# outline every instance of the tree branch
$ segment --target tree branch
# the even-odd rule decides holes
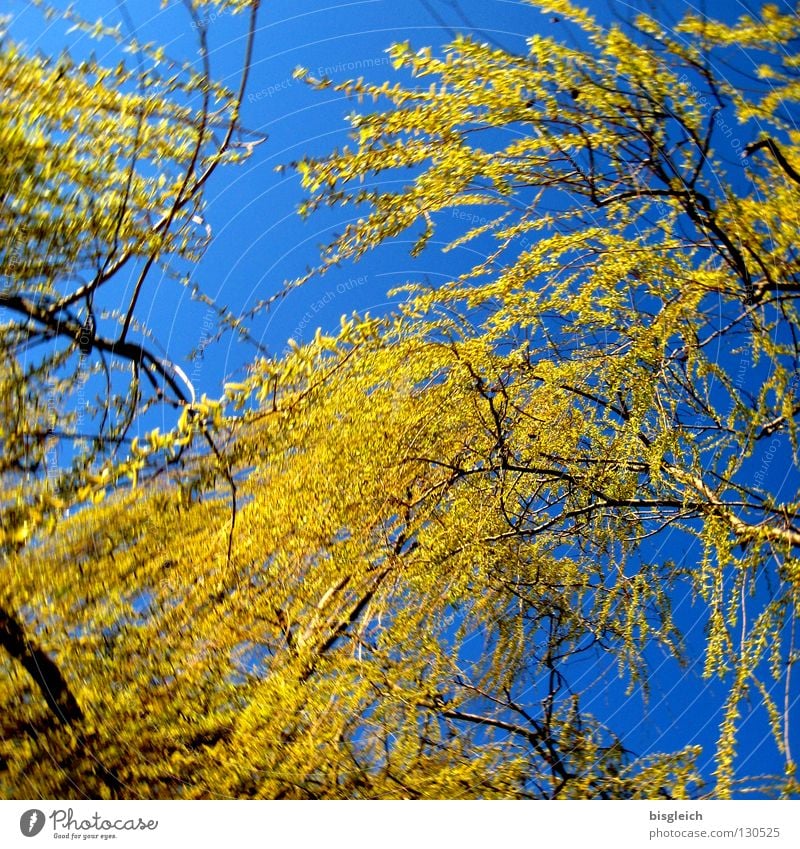
[[[791,180],[800,186],[800,173],[797,172],[786,159],[775,141],[771,138],[767,138],[748,145],[744,149],[744,155],[748,156],[761,149],[765,148],[769,150],[775,158],[782,169]]]
[[[57,665],[45,652],[27,637],[23,626],[17,617],[0,607],[0,643],[13,658],[18,661],[29,674],[40,691],[51,711],[61,723],[72,724],[82,721],[85,716]]]

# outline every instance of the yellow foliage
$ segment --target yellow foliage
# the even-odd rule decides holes
[[[797,494],[774,492],[758,466],[774,433],[790,434],[785,460],[797,464],[796,240],[797,136],[753,148],[753,192],[728,181],[693,48],[662,38],[637,41],[618,28],[604,29],[571,3],[549,0],[534,4],[577,22],[593,46],[585,52],[542,35],[519,57],[460,36],[444,53],[395,44],[391,62],[425,81],[419,86],[309,80],[386,108],[352,117],[355,146],[298,162],[308,211],[345,202],[363,211],[325,251],[318,273],[360,256],[419,222],[425,226],[414,253],[429,245],[440,214],[479,203],[487,219],[452,242],[489,246],[475,266],[436,289],[410,285],[395,315],[342,317],[340,330],[253,365],[246,380],[226,385],[226,399],[186,399],[176,429],[132,441],[128,456],[80,478],[67,493],[26,499],[10,470],[4,479],[6,576],[0,599],[0,635],[28,631],[30,648],[56,659],[62,681],[49,701],[10,635],[0,684],[2,785],[5,795],[296,798],[688,798],[703,793],[698,746],[637,757],[592,701],[597,690],[572,676],[585,651],[595,651],[620,677],[602,681],[620,697],[647,696],[652,656],[687,662],[674,593],[689,591],[707,628],[705,672],[729,682],[710,793],[734,795],[738,726],[747,689],[788,673],[797,602],[799,529]],[[50,124],[90,133],[98,103],[111,107],[129,138],[142,104],[78,77],[69,117],[45,93],[44,64],[18,57],[1,67],[26,76],[41,100],[41,130],[7,121],[12,164],[2,178],[22,198],[11,214],[36,218],[35,175],[73,215],[78,148],[67,146],[65,177],[45,171],[43,139]],[[683,24],[695,45],[789,48],[794,29],[776,9],[764,9],[761,22]],[[15,401],[22,380],[15,358],[4,352],[2,437],[11,441],[13,414],[21,414],[29,434],[47,418],[31,397]],[[193,125],[189,115],[171,111],[172,136],[147,123],[148,148],[183,162]],[[795,794],[794,766],[782,740],[788,718],[767,701],[768,726],[787,764],[768,792]],[[778,133],[777,103],[724,90],[742,118],[754,110]],[[408,165],[413,176],[399,190],[361,187]],[[170,187],[142,179],[134,195],[144,209]],[[674,532],[690,553],[683,561],[664,555],[664,540]],[[737,358],[764,376],[758,392],[739,377]],[[153,246],[132,219],[123,237],[146,252]],[[120,166],[102,147],[96,187]],[[48,534],[42,516],[69,505]],[[47,259],[30,247],[32,280]],[[108,239],[110,222],[100,218],[96,235]]]

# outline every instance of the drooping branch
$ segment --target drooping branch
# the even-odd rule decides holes
[[[245,52],[239,86],[232,107],[231,117],[227,124],[224,137],[203,171],[199,175],[195,172],[199,161],[200,150],[199,146],[195,149],[180,190],[174,202],[158,219],[151,229],[151,235],[160,237],[160,244],[164,243],[166,235],[178,214],[199,196],[200,192],[216,170],[226,152],[231,148],[235,131],[240,128],[239,117],[251,69],[259,1],[251,4]],[[135,254],[132,250],[126,250],[112,262],[107,262],[92,280],[51,305],[47,310],[53,315],[66,308],[93,295],[96,290],[115,276]],[[198,136],[198,145],[203,141],[210,123],[208,96],[206,92]],[[140,273],[138,286],[140,290],[146,274],[156,257],[157,251],[148,258],[144,271]],[[205,79],[209,78],[210,73],[207,63],[208,53],[203,36],[202,51],[205,67]],[[130,322],[128,318],[133,311],[129,307],[120,341],[124,339]],[[197,26],[202,37],[205,30]],[[262,136],[259,141],[263,141],[266,136]]]
[[[746,146],[744,149],[744,155],[749,156],[761,149],[766,148],[771,152],[782,169],[791,180],[800,185],[800,175],[786,159],[776,142],[771,138],[766,138]]]
[[[180,374],[177,367],[150,353],[143,345],[122,340],[111,340],[96,335],[92,340],[92,347],[96,350],[118,356],[131,362],[145,371],[150,376],[149,368],[157,372],[174,393],[180,402],[188,403],[190,399],[175,378],[172,372]],[[29,319],[43,326],[51,336],[60,336],[78,341],[83,327],[75,321],[68,321],[52,315],[41,305],[19,294],[0,294],[0,306],[23,315]]]

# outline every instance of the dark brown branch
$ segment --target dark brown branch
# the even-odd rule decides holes
[[[83,713],[79,705],[57,665],[45,652],[26,636],[24,627],[17,617],[0,607],[0,643],[10,656],[19,662],[32,678],[52,712],[61,723],[72,724],[83,720]]]
[[[154,369],[175,394],[179,401],[188,403],[188,398],[178,382],[174,378],[162,360],[151,353],[140,344],[117,340],[111,341],[102,337],[96,336],[93,341],[93,348],[98,351],[112,354],[128,360],[140,367],[151,381],[155,380],[150,370]],[[43,325],[54,336],[63,336],[74,342],[80,331],[80,324],[72,321],[65,321],[52,314],[42,306],[18,294],[0,294],[0,307],[5,307]]]
[[[366,591],[351,610],[347,617],[340,622],[333,632],[325,641],[319,649],[319,654],[323,656],[334,644],[359,618],[372,599],[390,570],[388,568],[381,571],[374,580],[374,584],[370,589]]]
[[[797,184],[800,185],[800,175],[785,158],[782,152],[774,140],[770,138],[767,138],[751,144],[744,148],[744,155],[749,156],[758,150],[766,148],[770,151],[786,175]]]

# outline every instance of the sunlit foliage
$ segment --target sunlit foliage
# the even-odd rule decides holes
[[[527,56],[513,56],[462,36],[441,52],[396,44],[391,55],[405,82],[309,80],[354,96],[353,146],[296,164],[308,194],[301,210],[353,204],[359,216],[326,251],[318,274],[414,227],[419,253],[459,207],[478,209],[484,221],[450,246],[472,241],[486,260],[437,289],[409,285],[402,306],[389,318],[343,317],[341,329],[277,359],[259,359],[221,401],[187,403],[174,433],[155,434],[81,484],[81,499],[100,503],[58,518],[50,532],[9,547],[0,612],[4,611],[2,786],[8,795],[311,798],[676,798],[797,793],[787,708],[800,574],[797,494],[772,488],[763,459],[777,437],[782,464],[797,464],[798,363],[797,136],[786,116],[797,97],[797,17],[770,8],[731,27],[690,17],[670,33],[649,18],[607,29],[564,2],[534,3],[570,21],[578,40],[531,37]],[[715,753],[686,742],[670,751],[637,754],[593,701],[616,675],[615,698],[646,699],[653,656],[686,665],[691,659],[673,602],[688,595],[705,630],[703,669],[728,687]],[[763,703],[766,724],[785,763],[784,774],[755,778],[737,768],[739,718],[747,699]],[[763,74],[775,83],[748,96],[713,72],[711,59],[730,47],[776,56]],[[61,690],[47,698],[27,653],[12,651],[15,625],[55,661]],[[576,676],[579,663],[614,675]],[[734,146],[724,132],[730,124],[747,140]]]

